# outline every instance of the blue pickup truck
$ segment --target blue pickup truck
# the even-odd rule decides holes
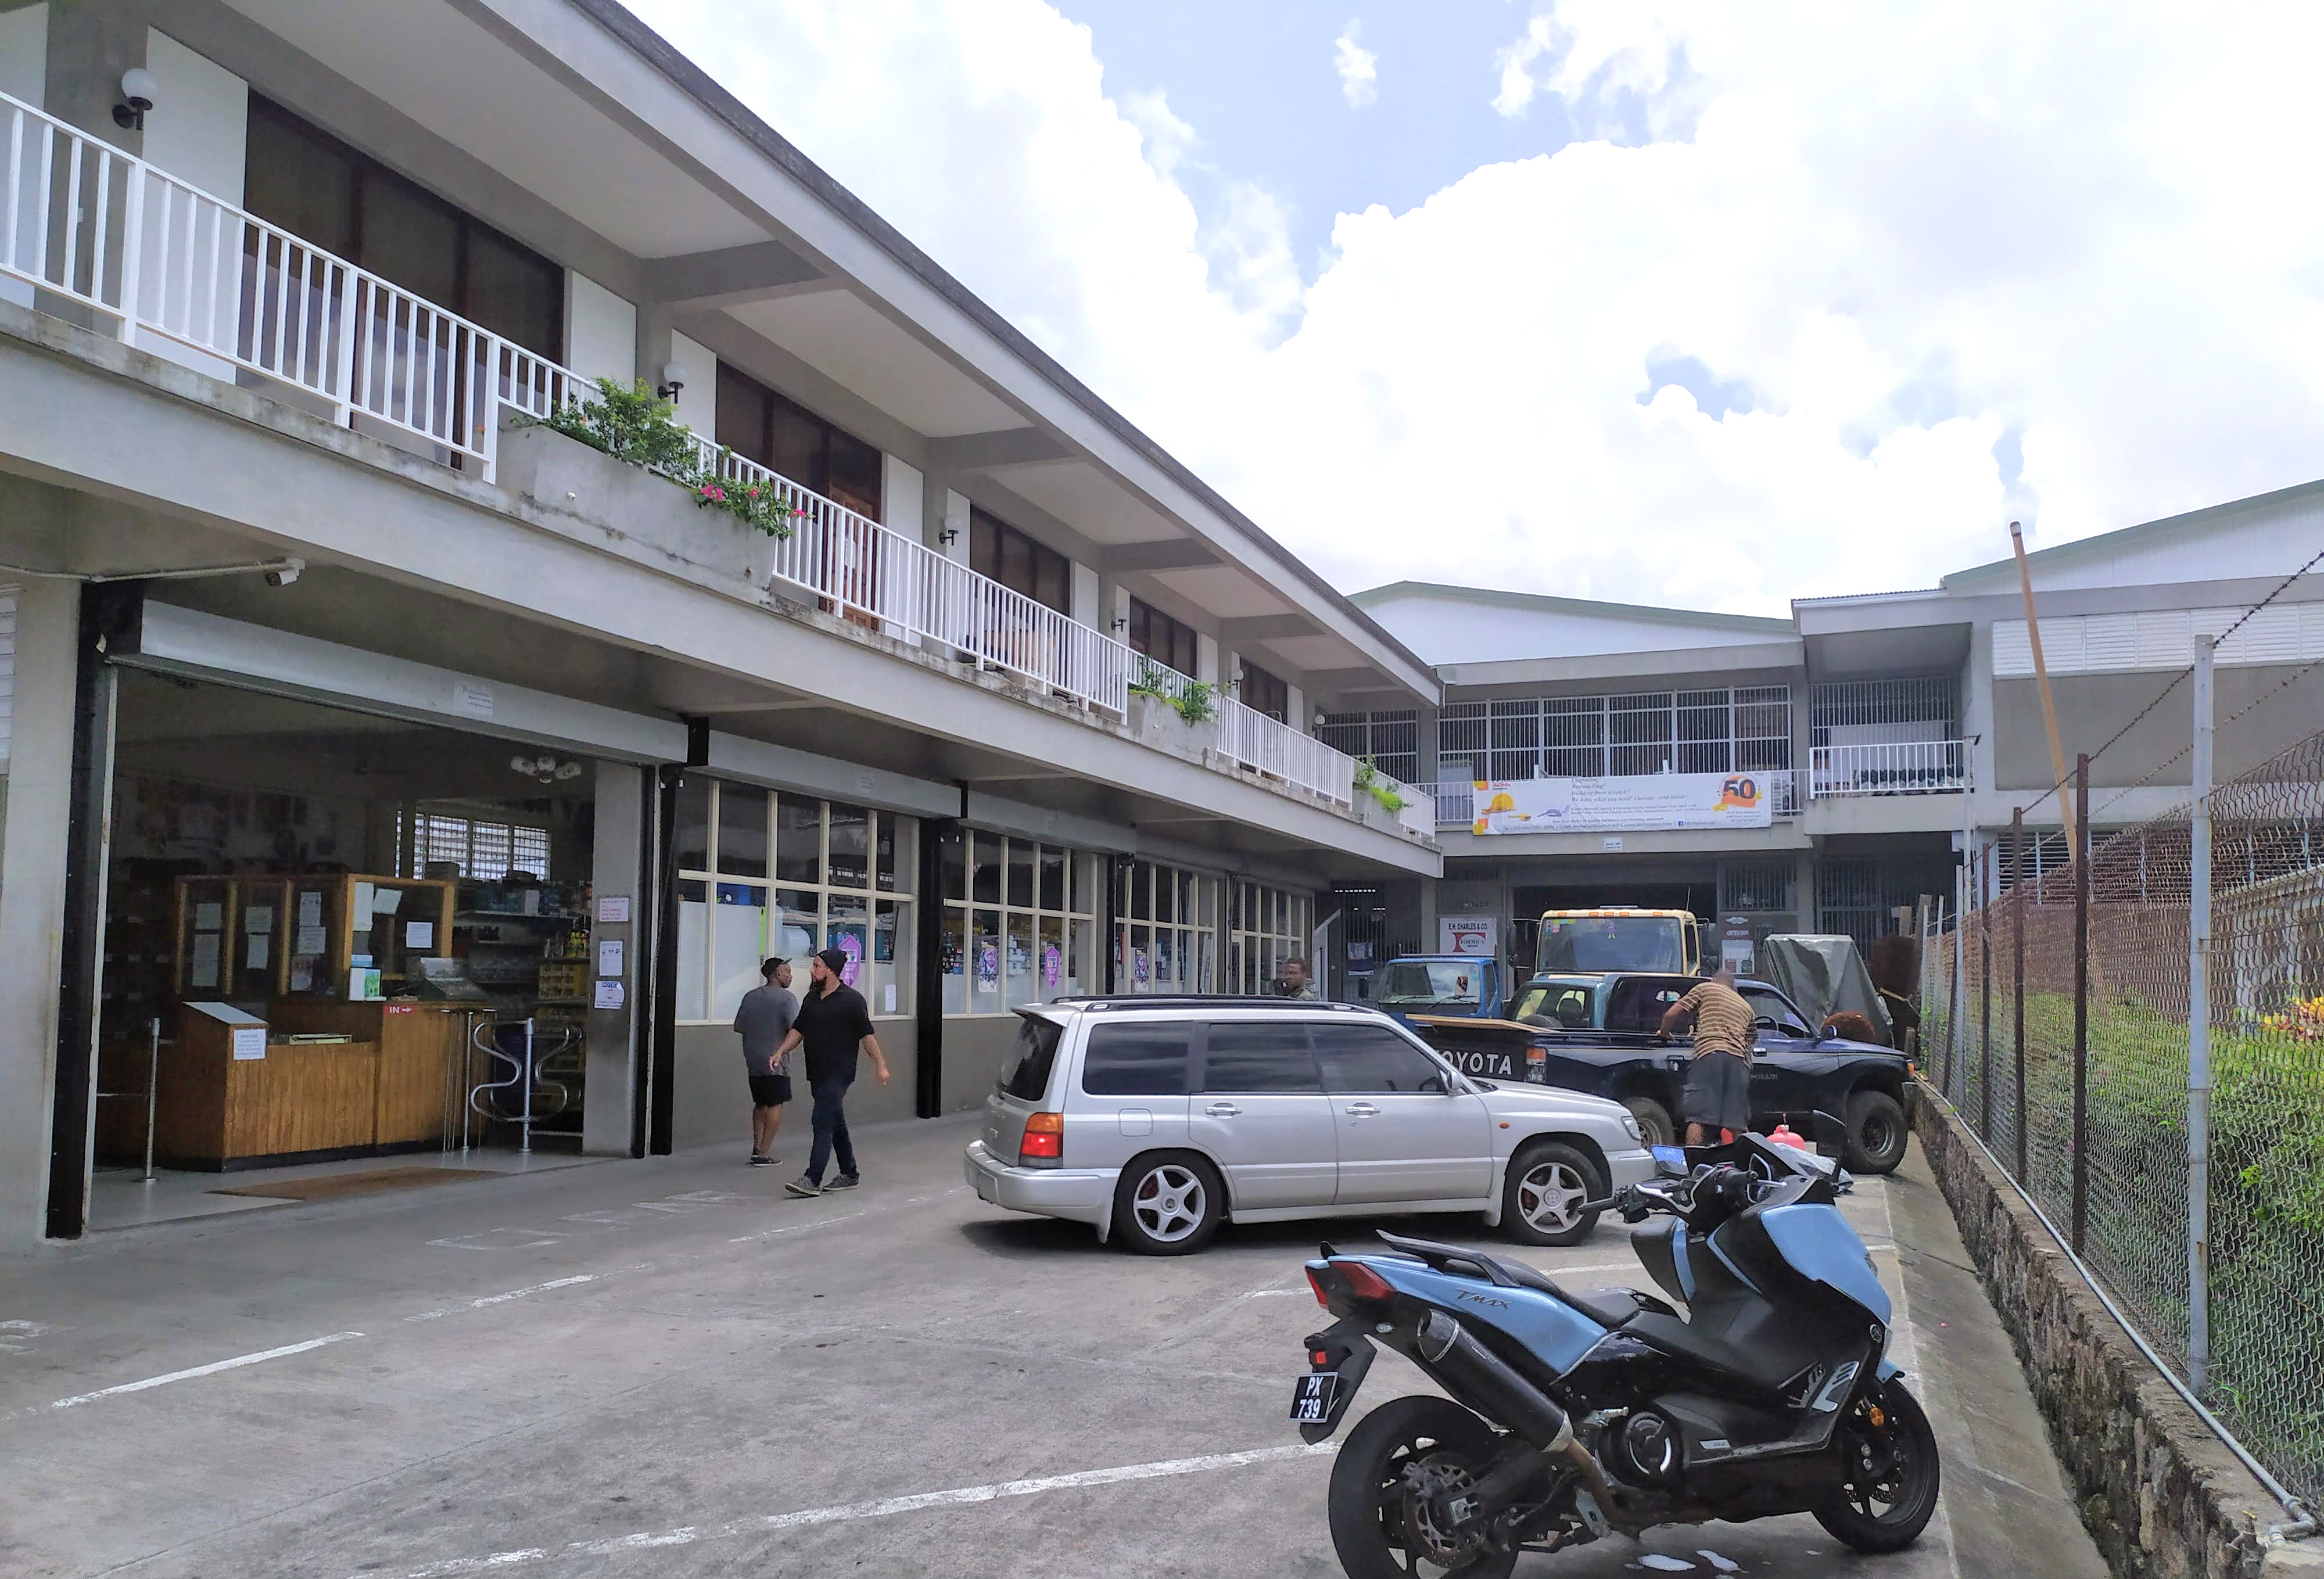
[[[1506,1013],[1509,997],[1508,966],[1489,956],[1447,954],[1403,956],[1387,962],[1371,979],[1371,1003],[1403,1021],[1420,1014],[1499,1019]]]

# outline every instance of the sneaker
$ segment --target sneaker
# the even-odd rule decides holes
[[[754,1167],[773,1165],[779,1159],[771,1155],[752,1154],[750,1158],[750,1165]]]
[[[853,1173],[839,1175],[825,1188],[826,1193],[854,1188],[860,1185],[860,1177]]]
[[[825,1193],[824,1187],[816,1181],[803,1175],[799,1177],[786,1184],[785,1193],[797,1197],[810,1198],[819,1196]]]

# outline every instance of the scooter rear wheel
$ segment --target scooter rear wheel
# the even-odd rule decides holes
[[[1925,1414],[1900,1381],[1893,1380],[1873,1390],[1840,1427],[1840,1448],[1849,1467],[1850,1480],[1814,1517],[1829,1533],[1858,1553],[1893,1553],[1914,1544],[1935,1512],[1941,1472],[1936,1438]]]
[[[1496,1434],[1478,1415],[1441,1397],[1410,1396],[1392,1400],[1369,1413],[1351,1432],[1333,1465],[1328,1498],[1328,1519],[1335,1551],[1349,1579],[1506,1579],[1515,1566],[1516,1552],[1475,1556],[1463,1562],[1461,1545],[1435,1524],[1421,1486],[1452,1487],[1480,1476],[1498,1446]]]

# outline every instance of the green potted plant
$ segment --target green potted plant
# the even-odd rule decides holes
[[[1126,717],[1130,729],[1148,743],[1199,755],[1216,746],[1218,712],[1215,689],[1209,682],[1192,679],[1149,661],[1142,663],[1130,679]]]

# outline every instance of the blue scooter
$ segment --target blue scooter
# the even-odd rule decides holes
[[[1633,1248],[1669,1300],[1630,1288],[1572,1292],[1535,1269],[1487,1252],[1383,1233],[1391,1253],[1341,1254],[1327,1244],[1305,1270],[1320,1303],[1340,1320],[1307,1339],[1309,1371],[1296,1381],[1291,1417],[1310,1443],[1335,1432],[1381,1344],[1406,1356],[1450,1395],[1400,1397],[1369,1412],[1349,1435],[1331,1475],[1328,1523],[1349,1579],[1424,1574],[1501,1579],[1523,1552],[1555,1552],[1619,1532],[1635,1535],[1651,1527],[1811,1512],[1836,1538],[1861,1553],[1894,1552],[1913,1544],[1934,1512],[1941,1482],[1938,1447],[1927,1418],[1886,1356],[1892,1312],[1865,1247],[1834,1204],[1851,1182],[1831,1159],[1749,1135],[1731,1146],[1688,1150],[1680,1165],[1584,1210],[1615,1210],[1634,1225]],[[1837,1150],[1842,1127],[1818,1114],[1819,1149]]]

